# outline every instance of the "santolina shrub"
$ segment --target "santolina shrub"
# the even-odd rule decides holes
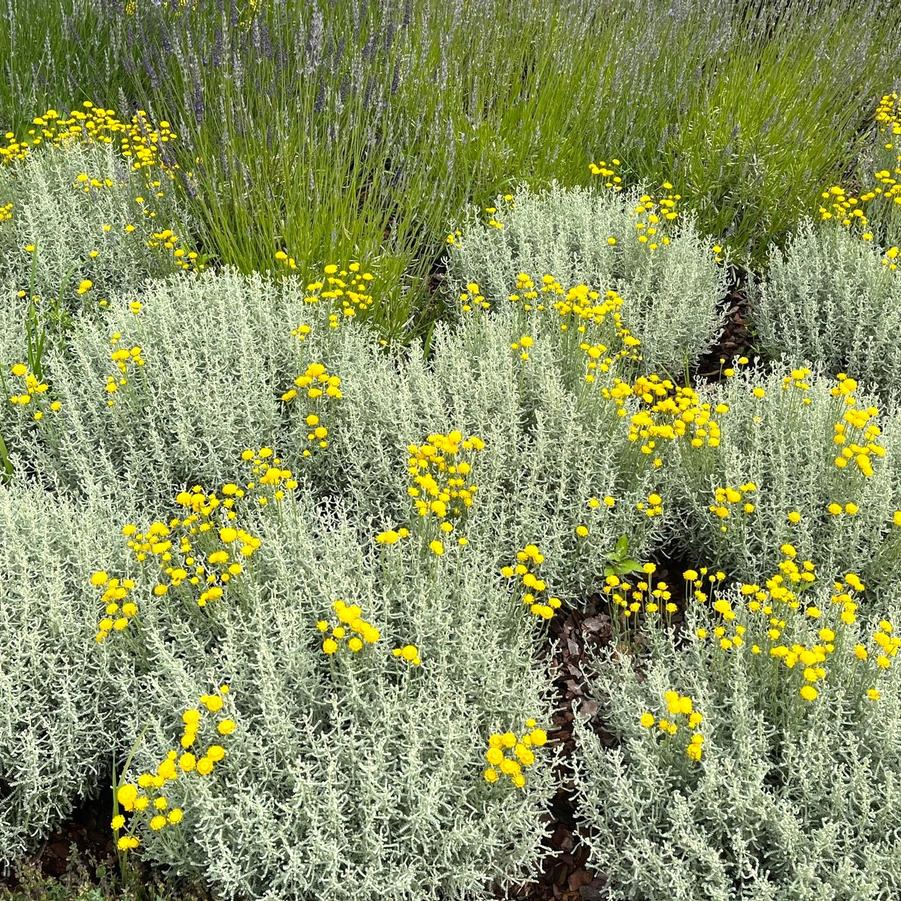
[[[46,305],[53,301],[66,310],[97,310],[105,305],[113,291],[137,291],[148,279],[169,274],[183,267],[193,268],[199,263],[184,232],[186,217],[172,197],[171,179],[158,168],[134,171],[114,146],[106,143],[43,145],[22,158],[0,165],[0,201],[10,204],[8,220],[0,222],[0,275],[9,287],[40,297]]]
[[[115,679],[127,679],[133,671],[130,660],[118,661],[116,675],[108,658],[96,651],[92,638],[96,617],[82,575],[111,556],[116,544],[116,528],[112,505],[75,504],[39,491],[0,487],[0,646],[2,650],[0,740],[0,869],[9,869],[64,819],[82,798],[98,793],[106,780],[119,733],[116,715]]]
[[[901,376],[901,362],[896,339],[901,317],[901,277],[885,249],[862,240],[859,234],[830,224],[818,225],[809,222],[801,224],[784,249],[772,248],[765,276],[756,290],[752,302],[755,341],[763,354],[773,359],[785,355],[793,361],[815,361],[833,374],[844,371],[883,395],[895,388]]]
[[[899,891],[896,819],[901,714],[895,624],[899,607],[895,590],[865,605],[869,613],[857,619],[854,607],[865,587],[855,576],[817,568],[818,581],[772,584],[769,570],[755,573],[755,585],[734,586],[690,604],[681,636],[649,616],[645,626],[646,653],[601,655],[592,679],[592,693],[617,744],[603,743],[586,720],[577,730],[579,815],[592,866],[605,875],[611,899],[752,899],[847,897],[878,900]]]
[[[517,293],[518,274],[524,273],[540,284],[542,277],[549,273],[566,286],[584,283],[602,292],[613,290],[622,296],[625,325],[641,342],[645,365],[678,374],[691,367],[714,342],[722,325],[721,304],[726,292],[724,269],[717,264],[712,242],[699,234],[692,220],[679,214],[678,207],[660,206],[672,196],[666,188],[658,199],[638,191],[567,189],[555,186],[542,193],[531,193],[525,188],[498,198],[489,215],[472,215],[449,237],[448,266],[451,288],[458,293],[466,290],[467,283],[476,283],[487,300],[502,307],[510,294]]]
[[[234,587],[202,609],[173,590],[164,598],[146,598],[133,622],[101,643],[111,667],[123,673],[116,689],[124,734],[143,735],[123,781],[157,768],[175,742],[178,764],[164,791],[168,808],[183,811],[177,824],[140,833],[145,856],[202,879],[224,897],[295,898],[490,898],[490,882],[511,880],[532,870],[544,847],[541,814],[553,790],[553,753],[537,746],[522,790],[509,783],[488,784],[483,777],[485,744],[491,732],[520,732],[528,719],[548,724],[550,681],[536,648],[534,620],[498,579],[488,579],[495,549],[471,543],[439,557],[412,541],[391,545],[359,541],[359,521],[348,520],[339,504],[320,512],[299,492],[289,492],[283,501],[251,514],[245,525],[259,538],[260,546]],[[230,727],[211,738],[220,747],[213,773],[198,768],[210,736],[179,748],[183,712],[225,683]],[[140,692],[123,662],[131,662],[142,672]],[[150,572],[140,568],[132,573],[140,592]]]
[[[409,494],[408,447],[422,444],[431,433],[477,436],[486,446],[472,465],[478,513],[448,539],[494,535],[498,568],[528,542],[541,545],[560,591],[578,595],[621,535],[628,534],[635,550],[641,550],[667,519],[643,510],[662,484],[660,474],[631,441],[614,402],[602,394],[609,375],[588,369],[595,361],[577,342],[591,336],[595,324],[589,320],[586,333],[562,332],[555,317],[477,316],[461,327],[438,326],[427,363],[418,348],[402,351],[374,347],[370,333],[351,322],[333,327],[329,302],[305,303],[304,283],[288,278],[277,282],[230,273],[185,275],[149,286],[136,313],[127,297],[114,298],[102,319],[79,319],[69,349],[49,350],[45,363],[47,388],[38,402],[7,406],[3,427],[18,473],[68,491],[113,496],[119,484],[129,483],[146,507],[167,499],[172,486],[229,482],[234,463],[246,447],[273,446],[309,492],[325,500],[341,495],[387,530],[420,519]],[[530,359],[510,346],[521,341],[524,327],[535,337]],[[60,403],[60,410],[35,422],[32,411],[42,403]]]
[[[898,467],[899,422],[864,387],[848,377],[833,378],[809,368],[782,366],[769,372],[739,366],[723,383],[702,388],[702,395],[729,409],[720,419],[719,446],[682,454],[680,464],[673,472],[680,484],[673,490],[684,504],[685,518],[678,539],[694,559],[748,580],[778,563],[778,548],[785,543],[795,546],[802,557],[816,557],[830,569],[859,571],[868,582],[885,584],[898,577],[896,545],[901,535],[901,474]]]

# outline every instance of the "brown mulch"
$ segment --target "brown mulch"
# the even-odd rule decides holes
[[[570,762],[575,752],[573,729],[577,708],[579,718],[585,720],[605,747],[616,745],[616,736],[607,730],[597,704],[590,696],[591,661],[598,651],[611,645],[613,634],[609,603],[602,595],[592,595],[581,608],[568,608],[566,614],[551,619],[548,637],[548,647],[558,704],[549,738],[561,751],[558,770],[559,786],[546,819],[552,830],[549,843],[552,853],[545,858],[534,881],[517,886],[506,895],[497,896],[522,901],[598,901],[606,896],[604,875],[588,867],[588,848],[579,841],[572,771]],[[680,612],[685,606],[685,584],[681,575],[692,563],[671,549],[662,553],[653,581],[665,581]],[[677,632],[682,628],[682,613],[675,613],[671,621]]]
[[[552,657],[551,668],[559,703],[548,738],[561,750],[558,789],[545,820],[552,830],[549,843],[554,853],[545,858],[535,881],[515,887],[506,896],[520,901],[593,901],[600,898],[605,879],[587,868],[588,849],[577,839],[573,781],[570,761],[574,753],[574,707],[578,706],[580,715],[593,717],[597,710],[596,702],[585,695],[588,683],[586,675],[588,661],[592,655],[612,641],[612,625],[606,599],[593,595],[581,609],[572,608],[551,620],[548,638]],[[592,723],[603,739],[613,741],[613,736],[605,736],[596,719]]]
[[[720,378],[723,365],[719,360],[724,359],[728,362],[741,355],[753,356],[752,337],[748,324],[750,308],[746,273],[733,270],[731,274],[732,285],[725,299],[727,314],[723,332],[715,346],[701,359],[698,369],[699,377],[712,380]]]

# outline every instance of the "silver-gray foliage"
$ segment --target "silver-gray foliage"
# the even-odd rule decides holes
[[[111,505],[75,504],[40,491],[0,487],[0,698],[0,870],[10,867],[71,812],[80,799],[96,793],[108,779],[117,733],[115,713],[117,702],[111,662],[93,641],[98,612],[86,580],[91,570],[112,559],[117,529]],[[123,679],[134,670],[126,660],[117,676]]]
[[[229,683],[238,729],[221,742],[228,754],[211,777],[188,774],[171,783],[166,797],[186,810],[179,827],[143,834],[146,854],[180,873],[200,876],[224,897],[269,899],[370,898],[422,899],[491,897],[490,885],[530,873],[543,850],[545,830],[540,817],[554,787],[552,750],[543,749],[521,792],[508,783],[490,786],[480,777],[490,731],[520,730],[530,716],[548,724],[550,681],[538,651],[529,614],[496,578],[485,578],[495,551],[473,544],[440,560],[412,542],[384,548],[359,539],[359,522],[347,520],[340,505],[317,509],[302,495],[255,517],[251,530],[262,538],[262,547],[234,592],[194,616],[175,600],[148,601],[138,621],[104,645],[114,660],[136,656],[147,675],[139,692],[127,670],[118,687],[123,718],[135,735],[149,725],[129,774],[155,767],[181,734],[181,711],[222,681]],[[380,641],[353,655],[344,647],[332,658],[323,653],[317,620],[336,620],[330,606],[336,598],[361,605],[364,617],[382,631]],[[414,667],[391,654],[391,649],[412,642],[418,646],[423,664]]]
[[[743,648],[722,652],[713,636],[705,642],[692,637],[693,629],[724,622],[707,606],[689,611],[686,640],[651,628],[649,653],[637,664],[627,655],[605,655],[598,660],[590,694],[600,705],[606,729],[619,739],[614,747],[605,746],[586,720],[577,729],[578,807],[591,864],[608,879],[605,898],[650,901],[731,901],[735,899],[813,901],[824,898],[878,901],[901,893],[901,847],[896,828],[899,799],[898,768],[901,763],[901,696],[897,666],[884,671],[854,658],[854,641],[867,642],[880,617],[845,628],[826,664],[829,674],[811,703],[798,696],[801,674],[767,657],[768,642],[762,637],[763,656],[751,652],[751,631]],[[686,757],[685,717],[676,736],[640,726],[642,712],[668,717],[664,693],[671,690],[690,695],[702,715],[703,757],[698,763]],[[815,625],[791,634],[812,646],[818,642]],[[826,616],[831,604],[828,588],[813,591]],[[882,697],[871,701],[864,692],[877,684]],[[882,612],[898,614],[896,594]],[[747,619],[742,612],[729,627]]]
[[[96,310],[99,300],[108,299],[112,291],[136,291],[149,279],[179,270],[171,250],[147,246],[153,234],[168,229],[179,230],[186,218],[173,197],[168,177],[157,174],[152,177],[130,169],[127,161],[111,145],[99,144],[44,146],[19,161],[0,167],[0,202],[13,202],[12,220],[0,223],[0,275],[6,287],[39,295],[45,302],[58,300],[61,307],[72,310]],[[82,280],[94,282],[90,291],[80,295],[76,292]],[[188,236],[179,234],[183,247]],[[87,176],[88,182],[79,181],[79,176]],[[91,180],[101,183],[91,188]]]
[[[633,190],[619,194],[578,188],[564,189],[555,185],[546,191],[532,194],[525,188],[517,189],[511,201],[497,200],[496,219],[504,225],[498,230],[471,214],[461,227],[463,234],[449,250],[448,265],[452,289],[460,293],[469,281],[478,283],[487,299],[502,305],[515,290],[517,275],[524,271],[538,283],[545,274],[554,275],[566,288],[581,282],[601,291],[614,290],[622,294],[624,323],[641,341],[645,365],[678,374],[695,365],[699,357],[712,346],[722,326],[722,302],[726,293],[725,270],[715,262],[711,240],[699,234],[692,220],[679,221],[672,231],[671,243],[651,251],[637,240],[635,207],[642,193]],[[607,244],[610,237],[617,239],[615,245]]]
[[[901,322],[901,278],[884,264],[881,249],[861,239],[856,233],[831,225],[817,225],[807,221],[799,227],[784,249],[772,247],[765,276],[753,295],[753,327],[760,350],[772,359],[785,355],[796,362],[815,361],[832,373],[844,371],[876,390],[891,390],[901,380],[901,351],[897,338]]]

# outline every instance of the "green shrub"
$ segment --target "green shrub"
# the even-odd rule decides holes
[[[844,371],[884,395],[891,391],[901,377],[901,352],[896,338],[901,321],[901,279],[896,271],[891,271],[881,249],[842,228],[808,223],[801,224],[784,249],[772,248],[765,276],[752,296],[752,325],[760,351],[770,358],[785,356],[794,362],[815,361],[833,374]]]
[[[693,561],[729,570],[735,577],[749,578],[776,565],[780,544],[794,544],[801,556],[819,560],[830,569],[859,571],[867,582],[885,583],[897,578],[899,529],[893,522],[895,511],[901,509],[901,471],[898,464],[899,423],[896,415],[882,411],[870,417],[875,400],[851,380],[838,381],[808,369],[781,367],[767,374],[751,368],[701,392],[713,402],[727,404],[730,410],[720,418],[721,432],[719,446],[683,455],[679,466],[671,471],[681,487],[672,489],[684,505],[683,546]],[[835,465],[836,458],[846,459],[843,469]]]
[[[669,243],[654,250],[637,240],[636,225],[640,192],[619,193],[553,187],[544,193],[531,193],[522,187],[507,200],[498,196],[492,219],[500,228],[471,215],[450,247],[448,263],[450,287],[456,293],[465,292],[467,283],[476,282],[488,301],[505,306],[509,295],[517,292],[517,275],[527,272],[540,286],[543,275],[551,274],[567,288],[582,282],[601,292],[614,289],[622,296],[624,324],[640,341],[645,365],[680,375],[693,366],[717,338],[723,322],[721,304],[726,292],[725,270],[716,264],[712,250],[713,242],[700,236],[691,220],[658,226]]]
[[[592,867],[607,878],[610,899],[755,899],[886,898],[901,890],[898,865],[901,851],[895,826],[898,803],[897,769],[901,761],[901,688],[892,623],[877,624],[881,615],[897,616],[899,608],[895,591],[882,600],[885,613],[844,625],[828,581],[839,573],[828,571],[809,592],[778,600],[776,589],[751,612],[755,597],[730,589],[715,603],[691,604],[681,635],[648,620],[644,655],[608,654],[598,659],[589,696],[600,705],[605,730],[616,739],[603,741],[586,721],[577,730],[578,809]],[[770,625],[763,604],[787,624],[778,640],[766,637]],[[687,710],[685,696],[703,720],[691,727]],[[861,661],[854,652],[859,642],[869,657]],[[688,756],[693,739],[701,759]],[[887,670],[875,663],[877,655],[885,655]],[[780,657],[770,654],[780,643],[785,653]],[[770,571],[754,573],[761,585]],[[815,604],[822,613],[818,619],[809,614]],[[890,652],[871,639],[877,633]]]

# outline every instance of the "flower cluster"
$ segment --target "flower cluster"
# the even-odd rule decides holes
[[[249,448],[242,451],[241,459],[250,468],[250,478],[243,488],[233,483],[224,484],[221,491],[230,502],[235,498],[239,499],[246,495],[255,498],[260,506],[265,506],[273,501],[280,502],[285,498],[286,492],[296,490],[298,483],[291,469],[284,467],[281,458],[275,456],[272,447],[263,447],[258,449]]]
[[[455,430],[447,434],[432,433],[423,445],[408,445],[408,472],[410,483],[407,492],[412,499],[420,522],[426,526],[427,536],[435,533],[429,526],[435,523],[438,535],[431,540],[429,546],[433,553],[440,557],[444,552],[442,536],[450,534],[463,523],[478,491],[478,486],[471,481],[473,455],[485,448],[484,440],[476,436],[464,438],[461,432]],[[465,544],[465,536],[458,539]]]
[[[658,452],[658,443],[686,440],[693,447],[717,447],[720,442],[720,425],[714,416],[728,413],[729,407],[723,403],[714,405],[701,399],[697,392],[689,386],[677,386],[669,379],[652,374],[647,376],[640,376],[633,384],[616,378],[612,386],[601,388],[602,396],[613,401],[620,416],[625,417],[629,414],[628,402],[637,400],[639,405],[629,418],[628,440],[640,445],[641,453],[651,458],[654,467],[660,467],[663,461]]]
[[[819,213],[822,220],[835,220],[845,227],[850,227],[855,221],[863,227],[868,223],[859,197],[849,193],[840,185],[833,185],[826,189],[821,194],[822,203],[819,208]]]
[[[325,402],[332,400],[340,400],[343,396],[340,377],[329,372],[323,363],[315,362],[308,365],[305,372],[295,378],[293,387],[281,395],[281,400],[286,403],[293,401],[301,391],[313,404],[304,421],[309,430],[307,434],[307,446],[303,452],[304,457],[309,457],[318,449],[327,449],[329,429],[323,422]]]
[[[712,590],[726,579],[726,575],[723,571],[709,572],[708,567],[700,567],[696,570],[690,569],[683,572],[683,578],[686,584],[686,596],[690,595],[697,603],[705,603],[709,598]],[[709,583],[709,587],[705,591],[705,583]]]
[[[756,510],[756,504],[747,497],[756,492],[758,488],[754,482],[748,482],[736,487],[726,486],[714,487],[714,503],[710,504],[708,508],[713,515],[722,521],[720,526],[721,532],[726,532],[729,528],[725,521],[731,517],[734,510],[737,510],[744,514],[751,514]]]
[[[107,572],[99,570],[92,573],[90,580],[92,586],[102,590],[100,599],[104,607],[104,615],[99,622],[95,640],[99,643],[105,641],[112,631],[122,631],[127,628],[130,622],[140,610],[131,595],[137,585],[132,579],[111,577]]]
[[[606,189],[618,192],[622,191],[622,177],[617,173],[622,162],[618,159],[614,158],[608,163],[602,159],[599,163],[589,162],[589,169],[592,175],[604,179],[603,185]]]
[[[217,765],[228,754],[219,741],[235,732],[236,724],[233,718],[225,716],[218,718],[215,728],[216,736],[199,757],[195,751],[201,736],[208,731],[207,724],[209,716],[222,713],[229,690],[228,685],[222,685],[213,693],[201,696],[198,706],[184,711],[182,718],[184,728],[178,743],[154,769],[140,773],[134,781],[120,782],[115,791],[116,807],[111,825],[119,851],[130,851],[140,846],[140,837],[136,834],[139,826],[145,826],[155,832],[180,824],[184,815],[183,808],[171,806],[166,790],[168,785],[196,773],[203,777],[211,775]],[[130,814],[128,823],[124,814]]]
[[[519,735],[512,732],[494,733],[489,736],[487,749],[484,756],[489,766],[483,771],[483,778],[490,784],[497,783],[502,774],[507,776],[516,788],[523,788],[527,782],[522,769],[532,766],[537,758],[533,749],[543,747],[547,742],[547,732],[539,727],[534,719],[530,719],[526,721],[526,731]]]
[[[459,298],[462,312],[469,313],[477,310],[488,311],[491,307],[490,302],[482,295],[480,286],[475,282],[469,282],[466,287],[466,291],[460,293]]]
[[[508,295],[509,301],[527,312],[542,312],[554,311],[558,314],[561,331],[567,331],[573,327],[582,335],[592,326],[599,327],[608,323],[613,325],[609,340],[617,337],[624,347],[633,352],[641,343],[624,325],[621,313],[623,301],[617,291],[607,290],[602,299],[600,292],[583,283],[567,288],[552,274],[542,276],[540,288],[529,273],[522,272],[517,275],[515,292]]]
[[[421,660],[418,648],[412,644],[408,644],[392,650],[392,655],[405,661],[412,666],[421,666]]]
[[[805,593],[816,581],[815,565],[809,559],[798,564],[796,548],[784,543],[780,549],[783,556],[776,572],[762,584],[740,582],[737,593],[730,599],[718,597],[710,607],[721,621],[711,629],[703,626],[696,629],[695,638],[701,641],[714,640],[716,647],[725,652],[738,652],[746,649],[760,661],[771,661],[774,668],[788,675],[788,683],[804,702],[811,703],[819,697],[821,684],[828,679],[830,658],[842,647],[849,647],[848,638],[841,633],[856,623],[859,597],[867,588],[857,574],[850,571],[833,583],[829,606],[820,606],[814,601],[805,602]],[[873,650],[860,643],[854,644],[853,655],[860,666],[871,660],[874,666],[868,675],[875,677],[890,667],[901,646],[901,639],[894,636],[891,622],[883,619],[872,636]],[[880,690],[871,684],[863,694],[872,701],[879,700]],[[704,604],[710,595],[697,589],[695,599]],[[686,580],[698,575],[694,570],[685,573]],[[717,579],[711,589],[723,580]]]
[[[651,492],[648,496],[646,501],[640,501],[636,502],[636,508],[650,518],[663,515],[663,499],[659,494]]]
[[[58,413],[62,406],[59,400],[48,400],[49,385],[34,374],[25,362],[17,362],[10,367],[10,373],[15,382],[8,397],[9,403],[22,409],[28,409],[34,421],[38,422],[42,420],[47,412]]]
[[[121,388],[128,384],[130,374],[145,364],[142,349],[138,344],[131,347],[119,346],[123,339],[119,332],[115,332],[110,339],[111,349],[111,359],[118,371],[118,376],[108,375],[105,388],[108,396],[106,405],[112,408],[115,404],[115,396]]]
[[[170,229],[166,228],[160,231],[152,233],[146,243],[149,249],[160,249],[170,253],[177,266],[184,271],[201,271],[206,267],[196,251],[188,250],[181,245],[182,239]]]
[[[881,428],[875,421],[880,411],[874,406],[863,408],[858,406],[853,392],[857,389],[857,381],[840,372],[837,377],[837,385],[831,389],[832,396],[841,398],[847,407],[842,415],[841,421],[834,424],[833,443],[842,449],[834,461],[835,466],[844,470],[852,460],[858,471],[868,478],[874,474],[872,458],[883,458],[886,449],[875,440],[881,435]]]
[[[14,206],[13,202],[8,202],[8,203],[0,205],[0,223],[12,220],[13,218],[13,212]]]
[[[179,493],[178,503],[192,511],[183,518],[173,517],[169,522],[155,521],[142,533],[131,523],[122,528],[137,562],[156,561],[160,570],[152,592],[155,597],[162,597],[184,586],[196,597],[196,604],[201,607],[221,598],[229,581],[244,572],[244,562],[260,548],[260,540],[242,529],[226,524],[217,529],[210,518],[220,505],[215,493],[208,495],[196,485],[194,490]]]
[[[872,659],[878,670],[889,670],[901,646],[901,637],[894,635],[894,627],[890,620],[882,619],[870,637],[874,647],[871,652],[865,645],[859,644],[855,645],[855,655],[858,660],[864,661]],[[878,689],[869,689],[868,694],[872,700],[878,700]],[[877,697],[873,697],[873,693],[877,694]]]
[[[656,728],[660,734],[673,737],[679,733],[681,725],[684,730],[690,733],[690,737],[685,745],[684,752],[691,760],[698,762],[702,758],[704,737],[699,728],[703,720],[702,714],[694,708],[693,699],[688,695],[680,695],[677,691],[669,690],[664,693],[667,716],[656,717],[649,710],[642,713],[639,720],[641,727],[650,730]]]
[[[242,527],[238,521],[241,501],[255,499],[260,506],[283,499],[286,491],[298,487],[291,471],[281,467],[271,448],[243,451],[242,459],[251,464],[251,478],[245,484],[229,483],[209,492],[199,485],[180,491],[174,502],[184,513],[165,520],[152,521],[143,532],[133,523],[126,523],[121,531],[136,562],[142,565],[154,563],[156,568],[155,581],[150,593],[157,598],[172,596],[192,599],[200,608],[222,598],[230,582],[242,575],[248,562],[261,547],[261,540]],[[128,579],[110,578],[106,572],[98,571],[91,578],[92,584],[104,590],[105,617],[100,624],[96,639],[101,642],[113,631],[123,631],[138,612],[138,606],[129,595],[136,583]]]
[[[634,210],[637,218],[635,225],[638,242],[653,251],[670,243],[670,237],[666,231],[666,226],[677,220],[679,215],[676,208],[683,196],[673,192],[673,185],[669,182],[663,182],[662,187],[666,194],[659,197],[646,194],[642,195]]]
[[[305,393],[308,398],[315,400],[325,397],[335,399],[341,399],[343,395],[340,388],[341,380],[339,376],[329,373],[325,365],[319,362],[309,364],[305,372],[297,376],[294,381],[295,388],[289,390],[280,397],[283,402],[290,402],[296,398],[299,390]]]
[[[108,188],[112,188],[114,184],[113,180],[108,177],[102,179],[90,176],[86,172],[82,172],[73,180],[73,187],[77,190],[89,194],[96,190],[100,190]]]
[[[529,351],[534,344],[534,339],[528,335],[522,335],[519,340],[511,343],[511,350],[518,353],[519,359],[523,362],[529,361]]]
[[[504,223],[497,219],[498,208],[494,206],[484,207],[484,212],[487,216],[486,225],[497,230],[503,230],[504,226]],[[512,195],[504,195],[504,199],[507,203],[512,200]]]
[[[306,285],[305,303],[318,304],[324,301],[328,302],[334,309],[329,316],[329,327],[338,329],[341,324],[355,318],[369,310],[375,300],[370,292],[370,283],[375,279],[371,272],[363,271],[359,262],[350,262],[345,268],[332,263],[324,266],[322,277]],[[276,260],[286,268],[293,271],[297,268],[296,260],[283,251],[278,251],[275,255]]]
[[[649,562],[641,565],[640,574],[634,579],[611,573],[606,576],[601,590],[613,605],[621,610],[626,619],[638,614],[643,608],[645,613],[652,615],[657,614],[662,609],[667,615],[677,612],[677,607],[668,584],[662,580],[653,585],[651,578],[656,571],[656,564]]]
[[[870,224],[865,210],[873,206],[901,206],[901,150],[896,140],[901,133],[901,105],[898,92],[894,92],[881,97],[874,116],[882,145],[879,150],[885,164],[872,173],[872,183],[857,195],[849,192],[841,185],[834,185],[822,191],[819,212],[822,221],[831,220],[846,228],[856,227],[861,230],[861,237],[865,240],[873,240],[873,232],[866,230]]]
[[[548,621],[561,606],[560,598],[547,594],[548,588],[546,582],[540,577],[539,570],[545,558],[537,546],[529,543],[517,555],[517,562],[513,565],[503,566],[500,571],[505,578],[519,581],[522,603],[527,606],[532,614]]]
[[[0,147],[0,160],[7,162],[22,159],[34,148],[41,144],[98,143],[115,144],[134,170],[158,167],[171,173],[173,167],[164,162],[162,153],[165,145],[176,138],[170,124],[163,120],[154,128],[144,110],[138,110],[128,122],[121,121],[114,110],[96,106],[90,101],[84,101],[81,109],[74,109],[66,117],[53,108],[34,118],[25,136],[19,137],[9,131],[5,136],[7,144]]]
[[[343,600],[336,600],[332,606],[338,621],[337,625],[332,625],[328,620],[318,620],[317,629],[323,634],[328,633],[322,643],[322,650],[327,655],[333,655],[337,653],[342,644],[353,653],[359,653],[366,644],[376,644],[381,636],[380,630],[364,619],[359,605],[355,604],[348,605]],[[412,645],[414,659],[408,662],[419,662],[418,653]],[[408,659],[402,648],[401,655]]]

